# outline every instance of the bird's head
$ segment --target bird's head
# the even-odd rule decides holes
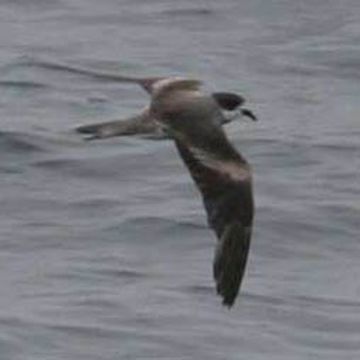
[[[241,107],[245,103],[245,99],[241,96],[237,94],[228,92],[217,92],[212,94],[213,97],[223,112],[224,114],[224,124],[232,121],[237,118],[247,117],[254,121],[257,121],[257,117],[255,116],[253,112],[246,108]]]

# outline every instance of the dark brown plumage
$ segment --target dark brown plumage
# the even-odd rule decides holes
[[[124,121],[116,121],[99,124],[87,125],[77,128],[78,132],[90,135],[93,138],[102,138],[121,135],[146,134],[159,134],[174,140],[178,152],[200,192],[207,215],[209,225],[215,232],[217,240],[213,264],[213,274],[216,284],[217,293],[222,297],[223,304],[229,307],[233,305],[239,291],[245,271],[250,246],[254,209],[251,174],[250,166],[244,158],[229,141],[221,126],[235,118],[226,118],[224,111],[241,110],[242,114],[256,121],[255,115],[249,110],[241,108],[244,100],[240,95],[221,92],[206,95],[200,91],[200,82],[196,80],[176,78],[155,78],[143,79],[121,78],[125,81],[139,83],[151,96],[151,103],[142,113]]]
[[[76,128],[76,132],[85,135],[87,140],[101,139],[118,136],[141,135],[149,138],[158,139],[168,138],[168,135],[164,133],[158,122],[150,114],[148,105],[140,113],[124,119],[86,125],[82,125]],[[244,102],[244,98],[237,94],[229,92],[216,92],[210,95],[217,103],[220,109],[227,113],[227,116],[223,116],[221,119],[223,125],[229,123],[235,119],[241,114],[254,118],[252,113],[246,109],[240,109]],[[178,78],[136,78],[119,76],[115,77],[113,75],[112,79],[123,82],[130,83],[134,83],[139,85],[147,92],[151,95],[158,85],[165,82],[172,82]],[[191,79],[192,84],[194,82],[200,85],[200,82]],[[104,77],[106,75],[97,75]],[[86,75],[89,72],[85,71]]]
[[[200,191],[207,214],[209,226],[216,232],[217,242],[213,266],[213,272],[218,294],[222,296],[224,305],[231,307],[236,299],[244,274],[249,250],[254,212],[252,189],[251,173],[249,165],[239,152],[231,145],[221,127],[222,121],[222,115],[218,103],[210,96],[204,95],[199,91],[198,84],[186,89],[173,83],[171,88],[165,83],[154,92],[151,105],[151,113],[165,128],[174,140],[179,153],[189,171],[192,178]]]

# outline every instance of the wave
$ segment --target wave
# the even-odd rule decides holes
[[[39,144],[37,137],[26,133],[7,131],[0,131],[0,148],[2,153],[8,153],[13,154],[35,152],[42,152],[46,151],[45,147]]]
[[[0,87],[14,88],[29,89],[41,89],[48,88],[48,86],[42,83],[30,81],[25,81],[7,80],[0,80]]]

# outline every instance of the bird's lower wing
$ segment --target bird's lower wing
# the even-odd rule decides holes
[[[175,140],[176,146],[192,177],[202,195],[204,204],[208,217],[209,224],[217,234],[218,242],[214,262],[214,276],[217,287],[217,292],[223,297],[223,305],[232,306],[239,290],[245,269],[250,244],[253,213],[253,199],[250,173],[246,164],[231,162],[213,162],[210,155],[203,152],[199,155],[197,150],[183,142]],[[220,147],[227,146],[227,140],[223,143],[219,143]]]
[[[226,225],[223,234],[219,240],[216,248],[213,266],[213,272],[216,285],[217,293],[222,296],[224,305],[231,307],[236,299],[245,271],[251,239],[251,228],[245,226],[240,222],[235,221]]]

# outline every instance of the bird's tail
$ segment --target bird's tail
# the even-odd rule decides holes
[[[87,135],[86,140],[100,139],[118,136],[139,134],[154,131],[154,123],[148,120],[149,115],[147,110],[139,114],[126,119],[110,121],[102,123],[98,123],[87,125],[83,125],[76,128],[75,131],[82,134]]]
[[[110,126],[106,123],[98,123],[100,124],[96,124],[84,125],[80,126],[75,129],[76,132],[83,134],[87,136],[86,139],[89,140],[98,139],[103,138],[110,137],[113,132],[112,127]]]
[[[245,270],[249,250],[251,234],[251,229],[248,227],[244,227],[240,222],[234,222],[226,226],[221,238],[218,243],[215,254],[213,268],[216,285],[217,293],[223,297],[223,305],[230,307],[233,305],[239,290]]]
[[[118,120],[120,121],[113,121],[109,122],[92,124],[88,125],[83,125],[76,128],[75,131],[85,135],[86,140],[90,140],[107,138],[111,137],[124,135],[128,135],[132,134],[131,128],[130,124],[126,121]]]

